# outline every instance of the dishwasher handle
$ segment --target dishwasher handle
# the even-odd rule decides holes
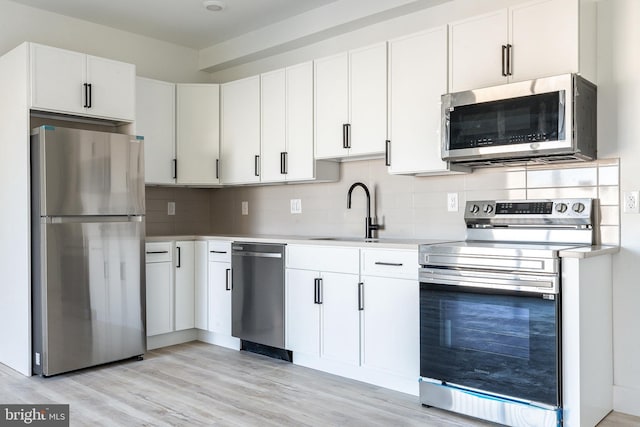
[[[237,252],[235,251],[231,253],[234,256],[258,257],[269,258],[282,258],[282,254],[280,253],[258,252],[253,251],[241,252]]]

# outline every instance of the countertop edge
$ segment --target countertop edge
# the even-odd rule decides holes
[[[563,250],[558,253],[561,258],[589,258],[602,255],[613,254],[617,253],[621,250],[619,246],[612,246],[595,245],[589,246],[579,247]]]
[[[176,241],[195,241],[218,240],[269,243],[300,244],[322,246],[335,246],[352,247],[372,249],[393,249],[418,250],[418,245],[424,243],[430,243],[441,242],[445,240],[415,239],[409,239],[405,242],[400,239],[390,239],[393,241],[385,241],[384,239],[374,242],[368,242],[355,240],[325,240],[311,236],[259,236],[225,235],[176,235],[154,236],[147,236],[144,241],[149,242]]]

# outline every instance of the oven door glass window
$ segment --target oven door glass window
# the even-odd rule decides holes
[[[450,113],[450,133],[449,150],[462,149],[550,141],[556,141],[564,139],[564,119],[561,108],[564,100],[564,92],[560,91],[468,105],[455,107]]]
[[[560,406],[558,380],[559,359],[558,348],[558,300],[545,299],[539,294],[500,292],[487,289],[471,290],[467,288],[427,284],[421,283],[420,288],[420,339],[421,343],[420,370],[421,376],[460,386],[529,401]]]

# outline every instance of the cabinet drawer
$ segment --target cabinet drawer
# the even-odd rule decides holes
[[[286,260],[287,268],[292,268],[328,272],[348,273],[359,274],[359,249],[350,247],[304,245],[287,245]]]
[[[208,241],[208,261],[231,262],[231,241]]]
[[[413,279],[417,280],[418,276],[418,251],[416,250],[363,249],[361,253],[362,275]]]
[[[145,259],[146,263],[165,262],[171,262],[173,258],[172,259],[173,246],[174,246],[173,242],[151,242],[145,244]]]

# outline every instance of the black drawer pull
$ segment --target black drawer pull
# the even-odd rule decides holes
[[[228,251],[223,251],[211,250],[210,253],[222,254],[226,254],[227,252]]]
[[[375,262],[375,265],[392,266],[400,267],[403,266],[403,263],[399,263],[381,262]]]
[[[147,251],[146,254],[167,254],[170,252],[168,251]]]

